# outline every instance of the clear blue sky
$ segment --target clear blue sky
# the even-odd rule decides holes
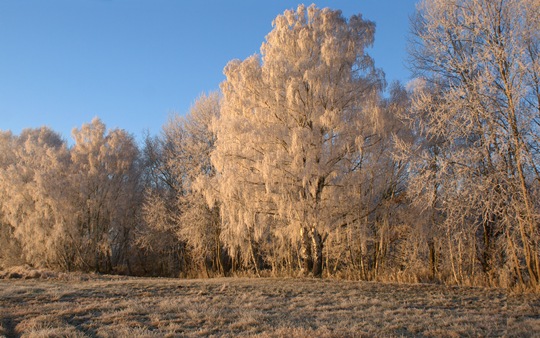
[[[254,0],[184,0],[0,0],[0,130],[11,130],[17,134],[24,128],[46,125],[57,131],[70,141],[72,128],[79,127],[96,116],[100,117],[109,128],[124,128],[141,140],[144,130],[156,135],[171,113],[184,114],[201,93],[216,90],[223,79],[222,69],[231,59],[241,59],[258,52],[275,16],[287,9],[296,8],[300,1]],[[315,1],[317,6],[341,9],[346,17],[359,13],[377,24],[375,47],[369,51],[377,65],[385,71],[388,83],[394,80],[407,81],[410,75],[404,65],[406,42],[410,15],[414,12],[416,0],[340,0],[336,1]]]

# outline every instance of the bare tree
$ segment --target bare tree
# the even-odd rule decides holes
[[[164,126],[161,137],[147,141],[146,156],[152,164],[151,171],[155,183],[150,185],[147,190],[147,198],[144,208],[144,216],[149,227],[141,241],[149,240],[159,231],[170,234],[169,243],[171,257],[178,261],[178,272],[194,274],[204,273],[208,276],[215,273],[224,274],[224,261],[223,250],[220,238],[221,225],[218,206],[208,206],[201,192],[194,189],[194,184],[197,179],[204,181],[215,175],[215,171],[210,161],[210,153],[214,146],[215,136],[210,127],[211,121],[219,116],[220,98],[218,92],[200,96],[186,116],[173,115]],[[147,245],[155,249],[164,243],[157,241],[154,245]]]
[[[488,282],[511,285],[515,283],[537,287],[540,283],[538,208],[538,127],[540,120],[539,99],[539,17],[540,5],[539,1],[519,0],[490,1],[486,0],[436,0],[421,2],[413,27],[416,38],[411,49],[411,60],[417,74],[425,83],[415,91],[413,102],[413,116],[421,121],[417,126],[430,146],[419,150],[413,165],[417,183],[424,185],[416,191],[433,191],[423,196],[431,200],[426,205],[436,209],[443,216],[437,223],[445,237],[447,267],[452,279],[457,283],[474,282],[474,278],[486,278]]]

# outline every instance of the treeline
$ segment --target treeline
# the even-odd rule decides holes
[[[540,4],[533,0],[422,1],[413,20],[409,63],[416,77],[406,88],[397,83],[387,86],[383,74],[365,50],[374,43],[375,24],[357,15],[346,20],[339,11],[300,6],[277,17],[259,55],[230,62],[224,70],[226,78],[220,92],[201,96],[185,116],[172,116],[158,136],[148,136],[141,146],[124,130],[108,130],[98,118],[73,131],[74,145],[70,146],[49,128],[27,129],[17,136],[3,131],[0,135],[0,267],[23,264],[69,271],[78,270],[153,276],[205,277],[240,274],[286,276],[306,275],[405,282],[435,282],[539,289],[540,283],[540,158]]]

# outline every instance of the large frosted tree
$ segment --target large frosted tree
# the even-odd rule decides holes
[[[537,0],[436,0],[420,2],[418,16],[412,29],[417,39],[411,50],[413,65],[419,77],[413,96],[413,116],[425,141],[412,164],[413,175],[411,194],[416,191],[420,203],[433,208],[434,222],[444,237],[443,245],[449,277],[458,283],[475,282],[475,278],[485,278],[488,282],[510,285],[517,283],[536,287],[540,285],[538,193],[540,98],[540,4]]]
[[[351,211],[359,197],[357,189],[358,176],[369,162],[369,149],[378,141],[377,128],[382,127],[383,121],[379,113],[379,94],[384,82],[382,74],[375,69],[373,61],[365,51],[374,41],[375,24],[357,14],[346,20],[340,11],[301,6],[294,10],[288,10],[274,20],[272,29],[261,48],[261,55],[254,55],[243,61],[237,60],[231,61],[224,70],[226,79],[221,86],[223,97],[221,116],[213,125],[218,139],[211,159],[218,172],[216,195],[222,204],[224,231],[223,236],[233,253],[237,247],[250,254],[257,267],[256,242],[271,232],[275,237],[285,237],[300,242],[304,272],[319,276],[322,272],[324,240],[331,230],[352,221],[360,213]]]

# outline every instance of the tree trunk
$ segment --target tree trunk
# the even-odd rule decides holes
[[[312,245],[311,245],[309,229],[305,228],[301,228],[301,247],[300,254],[302,262],[302,273],[305,275],[309,275],[313,268]]]
[[[305,276],[312,274],[315,277],[321,277],[323,269],[323,246],[324,240],[316,228],[307,229],[305,227],[301,229],[301,251],[300,253],[302,261],[302,271]]]
[[[428,242],[429,256],[431,279],[433,281],[435,280],[438,274],[438,265],[437,254],[434,239],[429,239]]]
[[[316,228],[312,228],[311,231],[312,248],[311,250],[312,254],[313,266],[313,277],[322,277],[323,263],[323,241],[321,236]]]
[[[250,254],[255,270],[257,276],[261,278],[260,271],[262,267],[262,266],[259,254],[258,253],[258,248],[256,247],[256,243],[254,242],[252,234],[250,233],[249,239],[250,249]]]

